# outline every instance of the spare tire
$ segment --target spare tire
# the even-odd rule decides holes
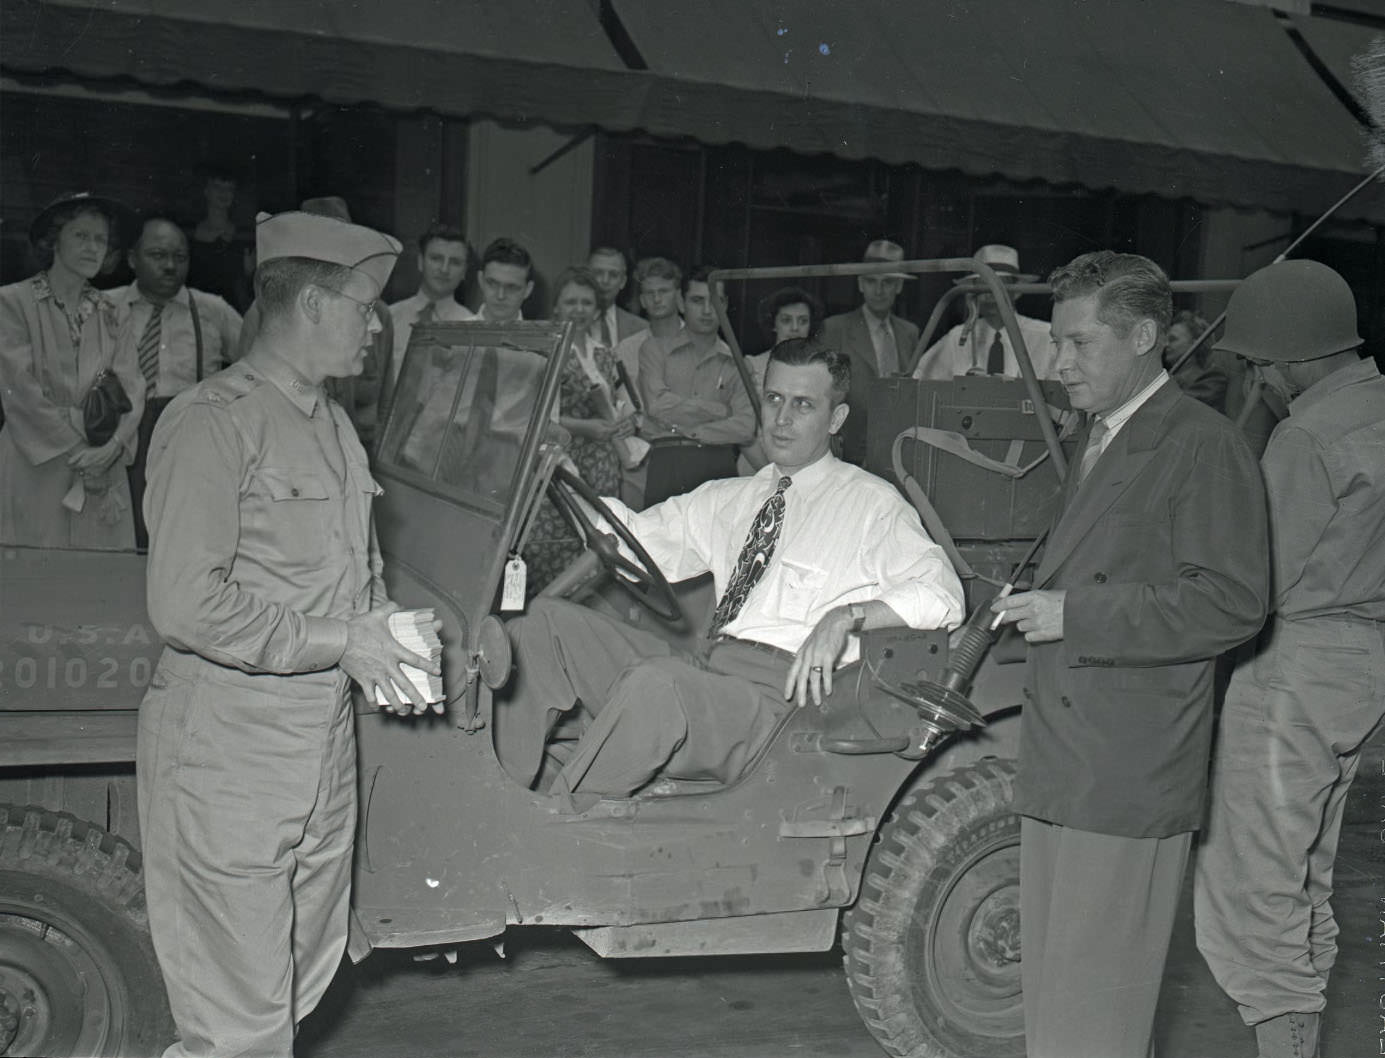
[[[886,1051],[901,1058],[1023,1058],[1025,1049],[1020,967],[1019,892],[1019,820],[1011,810],[1015,762],[986,758],[906,793],[882,826],[866,865],[860,898],[844,919],[843,943],[848,984],[860,1015]]]
[[[139,854],[129,843],[71,815],[31,806],[0,805],[0,1055],[51,1056],[114,1056],[158,1054],[174,1036],[164,987],[149,935]]]

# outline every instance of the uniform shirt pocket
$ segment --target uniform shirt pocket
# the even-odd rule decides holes
[[[251,507],[258,517],[253,519],[254,534],[265,548],[265,555],[275,556],[285,569],[319,567],[327,560],[325,543],[339,528],[333,524],[340,512],[340,504],[331,502],[333,493],[324,474],[316,468],[285,466],[265,466],[252,473],[251,489],[255,499]]]
[[[257,472],[256,477],[271,500],[275,502],[305,501],[316,500],[327,501],[330,496],[326,483],[317,471],[306,468],[284,467],[263,467]]]

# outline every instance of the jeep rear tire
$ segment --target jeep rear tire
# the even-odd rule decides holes
[[[1020,970],[1019,893],[1019,820],[1010,809],[1015,771],[1013,761],[986,759],[948,774],[906,794],[883,825],[869,857],[858,902],[844,917],[843,947],[849,987],[858,1010],[871,1032],[889,1053],[904,1058],[1022,1058],[1025,1050]]]
[[[139,856],[130,844],[72,816],[35,807],[0,806],[0,1055],[147,1055],[159,1053],[174,1036],[165,991],[149,937]]]

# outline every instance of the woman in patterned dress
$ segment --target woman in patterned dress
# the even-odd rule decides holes
[[[55,548],[134,548],[134,525],[126,467],[134,458],[137,432],[144,406],[144,384],[133,345],[118,348],[115,305],[89,282],[102,267],[124,210],[117,202],[82,193],[63,197],[45,209],[33,223],[29,236],[46,268],[27,280],[0,288],[0,395],[7,417],[0,435],[0,543]],[[83,428],[82,402],[98,373],[111,367],[134,406],[122,417],[114,436],[103,446],[88,445]]]
[[[561,273],[555,284],[554,318],[576,325],[572,350],[564,369],[559,398],[559,423],[572,436],[566,451],[583,479],[600,495],[617,495],[621,478],[621,465],[615,442],[634,434],[634,417],[609,418],[603,411],[616,405],[618,382],[613,352],[594,338],[590,330],[597,316],[597,280],[586,267],[572,267]],[[577,535],[547,499],[540,508],[525,556],[528,567],[528,585],[531,594],[539,590],[580,554],[582,547]]]

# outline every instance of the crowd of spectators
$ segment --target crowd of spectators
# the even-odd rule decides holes
[[[37,216],[30,236],[42,270],[0,291],[0,325],[5,337],[0,373],[9,425],[0,435],[0,537],[8,542],[121,547],[146,545],[141,506],[144,461],[154,424],[172,396],[243,355],[260,327],[252,298],[253,242],[232,220],[235,177],[217,170],[204,183],[204,215],[187,228],[160,214],[136,218],[115,200],[85,193],[62,197]],[[873,379],[894,376],[939,381],[962,373],[1019,378],[1018,356],[993,297],[976,276],[961,277],[966,319],[922,350],[919,326],[894,311],[909,274],[886,272],[858,276],[859,307],[828,318],[813,292],[786,285],[760,300],[758,318],[764,344],[740,363],[718,333],[727,300],[722,284],[709,282],[710,270],[652,256],[630,263],[619,247],[600,245],[554,280],[550,317],[574,323],[576,338],[560,391],[556,420],[569,435],[568,455],[587,482],[638,510],[715,478],[755,474],[766,462],[756,412],[769,350],[782,341],[807,337],[840,350],[852,361],[851,413],[834,442],[843,459],[865,462],[868,393]],[[420,325],[477,319],[500,325],[519,320],[536,281],[533,257],[518,241],[502,236],[480,250],[476,310],[460,300],[473,250],[461,229],[436,223],[416,238],[418,290],[402,300],[374,305],[381,324],[358,377],[331,380],[329,393],[346,409],[368,451],[372,450],[413,332]],[[1180,386],[1210,406],[1236,414],[1245,380],[1234,364],[1211,356],[1208,341],[1173,374]],[[93,446],[81,427],[82,400],[105,371],[118,378],[129,402],[111,438]],[[529,543],[541,570],[561,566],[577,544],[554,511],[546,509]],[[1018,326],[1039,379],[1055,377],[1047,322],[1020,315]],[[1207,326],[1201,318],[1184,311],[1170,328],[1165,360],[1172,367]],[[976,255],[1007,283],[1028,280],[1012,247],[988,244]],[[123,257],[134,278],[127,286],[100,292],[91,281],[127,245]],[[301,210],[350,221],[350,209],[340,197],[305,199]],[[904,249],[879,238],[866,247],[864,262],[903,261]]]

